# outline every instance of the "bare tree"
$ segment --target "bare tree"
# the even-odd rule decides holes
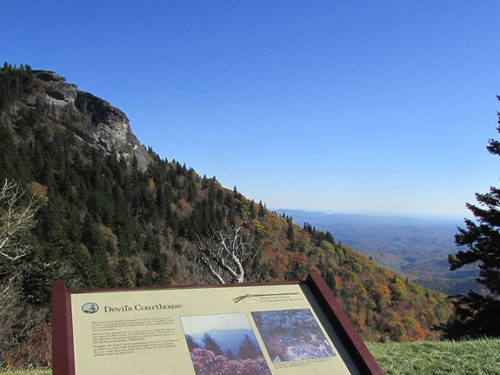
[[[27,240],[30,230],[35,226],[35,215],[40,206],[39,200],[27,193],[16,183],[6,179],[0,185],[0,368],[5,358],[14,358],[21,344],[47,321],[48,311],[47,306],[36,306],[26,303],[21,289],[26,268],[25,259],[32,252]]]
[[[18,303],[19,299],[19,292],[18,292],[20,284],[19,277],[19,273],[11,276],[5,276],[1,274],[4,273],[0,271],[0,318],[7,313],[10,308]]]
[[[25,240],[25,235],[35,225],[34,216],[39,207],[38,203],[33,197],[29,197],[24,205],[25,192],[19,185],[6,179],[0,189],[0,257],[5,261],[15,261],[27,254],[29,248]]]
[[[20,279],[20,273],[17,269],[16,262],[29,253],[29,246],[26,242],[26,235],[33,227],[35,223],[34,216],[39,207],[38,202],[32,197],[27,197],[22,188],[17,184],[6,179],[0,187],[0,315],[16,302],[18,298],[18,290]]]
[[[245,281],[246,276],[245,271],[253,262],[260,252],[252,239],[244,236],[241,232],[242,226],[235,227],[227,226],[222,229],[214,230],[211,236],[198,240],[198,261],[209,273],[213,277],[220,283],[241,283]]]

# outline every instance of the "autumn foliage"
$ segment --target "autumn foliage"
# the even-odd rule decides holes
[[[425,289],[377,265],[356,251],[338,243],[328,234],[316,230],[306,223],[302,228],[294,224],[294,244],[285,236],[292,219],[269,213],[260,221],[264,227],[274,229],[274,233],[269,230],[263,240],[265,250],[261,259],[267,266],[269,278],[273,280],[290,279],[304,279],[311,270],[318,271],[330,287],[357,329],[365,339],[375,341],[387,340],[406,341],[437,338],[440,334],[432,329],[447,319],[451,312],[451,307],[443,294]]]

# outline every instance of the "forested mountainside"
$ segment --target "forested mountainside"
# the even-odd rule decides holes
[[[248,200],[235,189],[223,188],[216,179],[204,177],[176,161],[163,160],[150,149],[146,151],[133,136],[124,114],[104,101],[67,84],[56,73],[32,70],[27,65],[16,68],[5,65],[0,74],[0,178],[16,182],[37,198],[41,206],[36,215],[36,224],[29,239],[32,252],[14,263],[0,263],[0,277],[4,277],[14,267],[22,273],[22,294],[26,303],[11,312],[22,319],[27,317],[27,308],[45,312],[49,304],[49,289],[51,279],[66,279],[72,288],[161,285],[215,282],[198,257],[200,241],[224,226],[241,226],[241,234],[255,244],[255,255],[246,266],[246,280],[265,280],[303,279],[311,269],[320,272],[363,337],[370,340],[411,340],[438,336],[431,328],[447,319],[452,311],[444,295],[423,288],[375,264],[357,252],[336,242],[330,233],[318,231],[308,224],[299,227],[289,218],[268,211],[263,204]],[[5,315],[0,317],[5,328]]]

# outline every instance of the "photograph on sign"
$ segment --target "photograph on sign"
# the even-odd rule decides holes
[[[196,375],[227,374],[270,375],[270,371],[248,319],[246,313],[234,313],[230,314],[223,314],[180,317]]]
[[[253,318],[258,328],[260,334],[263,340],[267,351],[273,363],[330,357],[335,355],[334,351],[321,330],[316,320],[309,309],[299,309],[295,310],[282,310],[274,311],[252,312]]]

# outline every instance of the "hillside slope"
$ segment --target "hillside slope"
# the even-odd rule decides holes
[[[223,188],[215,178],[202,177],[179,162],[163,160],[151,150],[145,151],[134,137],[122,112],[100,99],[80,92],[53,73],[32,71],[29,67],[15,68],[7,66],[0,71],[0,177],[14,180],[38,197],[42,203],[32,241],[34,249],[23,285],[23,292],[31,306],[47,306],[49,282],[55,278],[68,279],[72,288],[215,282],[196,259],[199,239],[206,238],[215,229],[229,225],[242,226],[242,234],[255,243],[256,256],[247,266],[247,280],[269,280],[304,279],[310,270],[318,270],[335,293],[363,337],[372,340],[411,340],[437,336],[430,328],[447,319],[451,311],[444,295],[427,290],[380,267],[357,252],[334,241],[331,234],[318,231],[307,225],[299,227],[288,218],[268,211],[263,204],[248,200],[237,191]]]

